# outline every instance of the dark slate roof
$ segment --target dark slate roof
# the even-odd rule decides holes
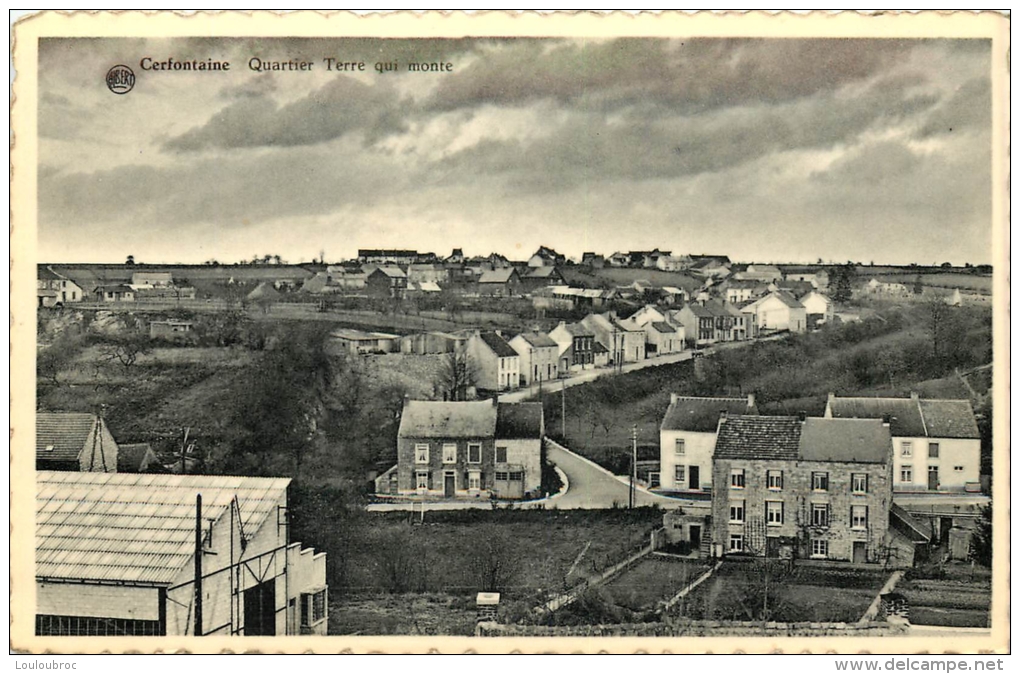
[[[497,357],[517,357],[520,355],[511,347],[508,342],[499,335],[493,332],[482,332],[478,334],[481,339]]]
[[[803,426],[798,417],[784,417],[737,415],[727,417],[719,427],[714,457],[720,459],[778,459],[797,460],[799,453],[800,436]]]
[[[154,463],[158,464],[158,460],[149,443],[139,443],[135,444],[118,444],[117,465],[118,472],[127,473],[138,473],[146,470]]]
[[[697,303],[692,303],[687,306],[695,316],[701,318],[710,318],[714,316],[714,312],[710,309]]]
[[[37,459],[60,461],[68,461],[77,460],[90,437],[98,417],[94,414],[63,412],[38,412],[36,416],[36,445]]]
[[[484,272],[477,282],[480,283],[507,283],[516,273],[516,269],[512,267],[506,267]]]
[[[496,422],[496,405],[491,401],[449,402],[423,401],[408,401],[403,408],[398,434],[399,437],[414,438],[481,438],[494,436]]]
[[[904,536],[913,543],[928,543],[931,538],[930,530],[927,529],[924,524],[914,518],[910,513],[894,502],[890,505],[890,526],[896,531]]]
[[[45,265],[37,265],[37,280],[60,280],[64,278]]]
[[[834,418],[881,418],[887,414],[891,415],[891,432],[894,437],[962,438],[973,439],[980,437],[970,403],[966,400],[922,400],[904,398],[832,397],[829,401],[829,409]]]
[[[772,294],[782,301],[783,303],[792,308],[803,308],[799,301],[792,295],[784,290],[777,290]]]
[[[560,275],[557,268],[554,266],[544,266],[540,267],[530,268],[526,275],[528,278],[546,278]]]
[[[497,439],[541,439],[543,430],[543,405],[539,403],[499,403],[497,407],[497,413],[495,435]]]
[[[892,449],[891,436],[888,428],[879,419],[855,419],[809,418],[804,421],[800,434],[799,451],[801,459],[808,461],[867,463],[885,463],[889,461]]]
[[[960,438],[975,439],[981,437],[978,429],[970,402],[966,400],[922,400],[917,401],[929,435],[934,438]]]
[[[523,339],[534,347],[556,347],[559,345],[546,334],[537,332],[528,332],[520,335]]]
[[[748,406],[748,398],[724,397],[691,397],[679,396],[669,407],[661,425],[661,430],[679,430],[695,432],[714,432],[717,427],[720,412],[724,411],[729,415],[758,415],[758,408],[754,405]]]
[[[595,337],[595,332],[580,323],[565,323],[564,326],[568,334],[576,337],[582,336]]]
[[[609,350],[604,345],[597,341],[595,341],[593,345],[593,353],[609,353]]]
[[[652,322],[652,327],[657,331],[663,333],[671,333],[675,332],[675,328],[664,322]]]

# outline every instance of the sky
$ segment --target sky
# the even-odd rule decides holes
[[[147,263],[232,262],[270,254],[291,262],[354,257],[358,248],[409,248],[446,255],[456,246],[469,255],[499,252],[523,260],[542,244],[579,259],[581,252],[660,249],[693,254],[723,254],[745,262],[986,263],[991,261],[991,113],[990,42],[985,40],[606,39],[490,39],[444,40],[175,38],[171,39],[46,39],[39,48],[39,257],[49,262],[122,262],[128,255]],[[139,67],[142,57],[230,61],[229,72],[151,72]],[[128,64],[137,77],[133,91],[119,96],[106,89],[104,75],[114,64]],[[315,64],[306,72],[254,72],[247,65],[254,56],[264,61],[303,59]],[[326,71],[324,58],[366,62],[365,72]],[[409,61],[451,63],[452,72],[406,72]],[[374,63],[396,61],[399,71],[377,73]]]

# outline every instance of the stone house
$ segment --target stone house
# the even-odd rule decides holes
[[[519,296],[523,291],[523,286],[520,276],[514,267],[502,267],[483,272],[477,282],[478,295],[498,297],[512,297]]]
[[[859,563],[883,562],[891,543],[889,525],[892,502],[892,438],[888,425],[876,419],[840,419],[750,416],[724,416],[720,421],[713,463],[712,536],[716,551],[726,554],[838,560]]]
[[[407,275],[402,269],[396,266],[380,266],[367,275],[365,282],[365,287],[368,294],[377,297],[402,299],[405,295],[407,287]]]
[[[577,371],[595,368],[595,355],[596,335],[591,329],[581,323],[567,323],[561,321],[556,328],[549,332],[548,336],[556,342],[559,348],[558,361],[558,370],[561,376],[571,371]]]
[[[508,344],[520,355],[520,379],[522,385],[530,385],[538,382],[555,380],[559,377],[558,360],[558,344],[546,334],[535,332],[528,332],[517,335],[510,340]]]

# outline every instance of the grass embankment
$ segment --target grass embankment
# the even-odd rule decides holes
[[[896,591],[906,596],[910,613],[910,620],[912,624],[960,627],[989,627],[991,600],[991,570],[984,567],[950,563],[941,567],[937,574],[927,574],[920,570],[913,570],[898,584]]]

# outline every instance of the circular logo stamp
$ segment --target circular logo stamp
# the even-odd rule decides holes
[[[106,83],[111,92],[118,94],[125,94],[132,90],[135,83],[135,75],[131,68],[125,65],[116,65],[110,69],[106,75]]]

